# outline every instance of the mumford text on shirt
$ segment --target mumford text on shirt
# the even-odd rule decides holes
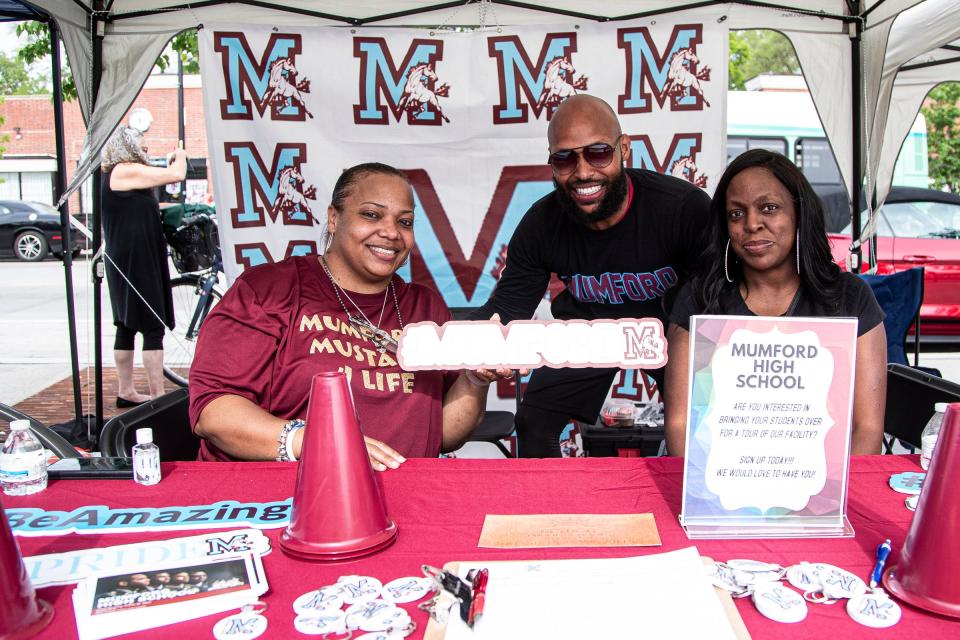
[[[309,354],[317,354],[340,355],[345,362],[339,366],[339,370],[344,373],[351,384],[355,369],[360,375],[360,380],[364,388],[371,390],[413,394],[415,379],[415,373],[400,371],[397,360],[388,353],[379,353],[368,336],[362,334],[359,330],[335,316],[315,314],[303,314],[300,320],[299,331],[319,331],[321,335],[310,340]],[[398,340],[402,332],[397,328],[391,331],[393,338]],[[385,368],[399,369],[395,371],[379,371]]]

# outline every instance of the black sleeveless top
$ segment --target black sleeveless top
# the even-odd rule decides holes
[[[158,203],[150,189],[115,191],[110,188],[111,171],[102,175],[102,222],[106,247],[105,266],[115,324],[120,324],[137,331],[152,330],[164,325],[173,329],[175,319],[173,308],[166,242],[163,234]]]

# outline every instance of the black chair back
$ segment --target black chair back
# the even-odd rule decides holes
[[[133,446],[136,442],[135,431],[140,428],[149,427],[153,429],[153,439],[160,451],[160,456],[162,461],[196,460],[201,441],[191,432],[188,415],[189,393],[188,388],[179,388],[151,401],[131,409],[111,419],[105,424],[100,437],[100,450],[104,456],[129,457]]]
[[[921,434],[926,424],[934,413],[934,404],[942,402],[960,402],[960,384],[948,381],[920,370],[903,365],[891,363],[888,367],[885,424],[885,433],[913,448],[919,448],[921,444]],[[892,440],[885,442],[886,453],[892,453]]]
[[[50,429],[38,420],[7,405],[0,403],[0,418],[9,422],[22,419],[29,421],[31,430],[45,448],[51,451],[60,458],[79,458],[80,454],[67,440]]]

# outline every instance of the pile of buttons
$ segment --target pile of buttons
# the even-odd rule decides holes
[[[716,562],[710,569],[711,581],[715,586],[728,592],[735,598],[750,596],[760,614],[772,620],[785,623],[800,622],[806,618],[808,611],[807,602],[828,605],[847,599],[846,611],[853,620],[866,626],[877,628],[891,627],[899,621],[902,613],[900,607],[880,588],[870,590],[863,580],[848,571],[828,564],[803,562],[786,568],[776,564],[744,559],[733,559],[724,563]],[[782,583],[783,579],[802,592],[802,596]]]
[[[411,635],[416,627],[408,612],[396,605],[422,599],[434,592],[434,581],[428,578],[409,577],[399,578],[384,585],[374,577],[350,575],[340,577],[336,583],[303,594],[294,601],[293,608],[297,616],[293,623],[298,632],[310,635],[341,634],[355,630],[368,632],[354,640],[393,640]]]

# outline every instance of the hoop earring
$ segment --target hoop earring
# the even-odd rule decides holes
[[[329,249],[332,243],[333,239],[334,233],[328,232],[326,241],[322,255],[325,255]]]
[[[728,237],[724,254],[724,272],[727,282],[732,283],[734,282],[729,273],[728,262],[728,257],[730,245],[730,240]]]
[[[801,271],[800,266],[800,242],[799,229],[797,229],[796,236],[795,246],[796,256],[796,263],[797,273],[799,276]]]

